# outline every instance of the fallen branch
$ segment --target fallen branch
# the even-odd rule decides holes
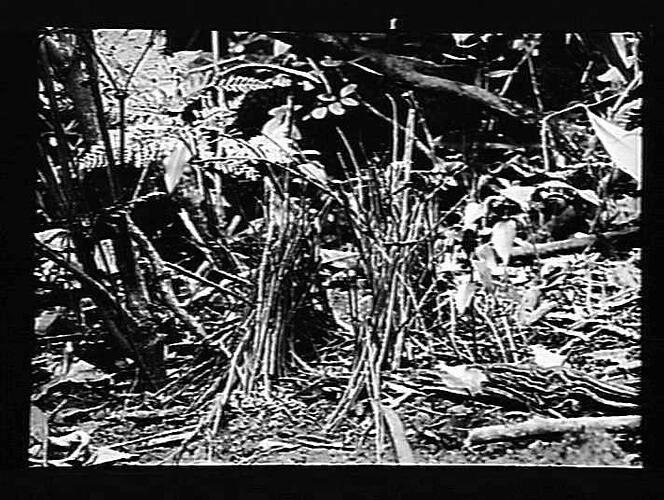
[[[504,98],[477,86],[445,78],[447,70],[444,66],[423,59],[393,54],[371,49],[362,45],[351,34],[341,33],[296,33],[270,32],[268,35],[295,46],[295,50],[314,56],[322,54],[327,54],[347,60],[361,58],[372,65],[371,69],[402,85],[418,90],[450,95],[474,102],[492,111],[496,114],[519,119],[523,124],[536,124],[536,113],[517,102]]]
[[[465,441],[465,445],[494,441],[519,439],[525,437],[530,437],[571,432],[581,432],[594,430],[615,431],[638,428],[641,423],[641,417],[637,414],[627,416],[597,417],[585,417],[561,419],[541,418],[536,418],[528,421],[515,424],[495,425],[472,429]]]
[[[157,275],[157,285],[165,306],[172,311],[174,315],[184,323],[192,333],[196,334],[199,339],[207,340],[207,335],[205,330],[201,323],[187,312],[178,302],[173,290],[170,274],[164,269],[165,267],[163,260],[150,241],[128,215],[127,222],[129,232],[132,238],[145,252],[148,255]],[[230,356],[230,353],[224,353]]]
[[[534,245],[530,244],[522,247],[517,247],[512,250],[511,258],[521,258],[534,257],[536,254],[540,256],[575,251],[581,251],[594,244],[600,239],[607,240],[611,240],[624,239],[638,235],[640,228],[631,228],[619,231],[614,231],[601,234],[599,236],[593,235]]]

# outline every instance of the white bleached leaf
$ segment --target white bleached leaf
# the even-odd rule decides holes
[[[287,125],[284,114],[277,114],[272,118],[267,121],[263,126],[261,132],[265,135],[278,142],[282,141],[286,137],[287,133]]]
[[[477,285],[474,281],[470,281],[469,276],[463,276],[458,285],[455,297],[455,302],[458,313],[463,314],[467,309],[476,290]]]
[[[309,163],[304,163],[299,165],[298,168],[303,174],[312,179],[322,184],[327,184],[328,178],[324,169],[319,163],[315,162],[311,162]]]
[[[327,114],[328,108],[325,106],[315,108],[311,113],[311,116],[316,119],[320,119],[324,118]]]
[[[590,189],[585,189],[583,190],[577,190],[578,195],[585,200],[599,207],[601,201],[596,192]]]
[[[514,240],[516,233],[516,222],[511,219],[498,221],[493,227],[491,237],[491,242],[497,254],[502,260],[503,264],[507,265],[513,248]]]
[[[353,107],[354,107],[359,105],[359,101],[351,97],[345,97],[340,99],[340,101],[344,106]]]
[[[321,264],[330,266],[339,269],[352,269],[357,267],[359,255],[357,252],[353,252],[331,249],[320,248],[320,252]]]
[[[53,436],[49,436],[49,442],[54,445],[61,448],[69,448],[75,445],[77,446],[84,447],[88,445],[91,440],[91,436],[87,432],[80,430],[76,430],[66,435],[57,437]]]
[[[102,371],[93,365],[83,360],[79,360],[72,363],[66,376],[65,380],[76,383],[82,383],[99,382],[111,378],[110,375]]]
[[[279,40],[275,40],[274,42],[273,49],[273,56],[276,57],[281,55],[287,52],[291,47],[292,46]]]
[[[531,345],[530,349],[533,356],[533,362],[538,366],[542,368],[547,368],[560,367],[564,362],[566,357],[564,356],[550,351],[543,346],[539,345]]]
[[[491,243],[486,243],[479,246],[475,249],[475,253],[479,260],[483,261],[487,266],[493,276],[500,275],[502,274],[501,269],[498,264],[496,257],[496,253]]]
[[[342,115],[345,113],[345,109],[341,103],[337,101],[329,105],[328,108],[330,112],[336,115]]]
[[[464,228],[474,228],[476,221],[484,215],[485,211],[485,207],[480,203],[474,202],[470,202],[465,206],[464,213]]]
[[[299,447],[300,445],[277,440],[268,438],[267,438],[258,443],[258,448],[264,451],[272,449],[293,449]]]
[[[594,114],[590,110],[586,109],[587,114],[596,134],[604,147],[611,157],[616,167],[625,172],[634,178],[640,187],[642,180],[642,127],[627,131]]]
[[[443,262],[436,265],[436,270],[437,274],[441,274],[445,272],[457,272],[462,270],[463,268],[461,264],[458,261],[454,260],[451,254],[447,254]]]
[[[492,292],[494,288],[494,284],[492,278],[492,274],[490,269],[486,262],[482,260],[473,260],[472,263],[473,267],[477,274],[482,284],[487,290],[487,291]]]
[[[347,97],[354,93],[357,89],[357,85],[355,84],[348,84],[341,89],[339,93],[340,97]]]
[[[614,66],[610,66],[608,70],[602,74],[597,76],[597,80],[603,82],[626,83],[625,79],[621,72]]]
[[[482,389],[482,384],[488,380],[487,376],[479,369],[474,367],[469,367],[465,365],[449,366],[441,362],[435,367],[439,370],[443,382],[445,386],[451,389],[462,389],[468,391],[469,394],[474,395],[480,393]]]
[[[170,194],[174,190],[182,175],[187,164],[193,155],[185,143],[179,142],[168,157],[163,163],[164,165],[164,177],[167,190]]]
[[[529,205],[531,198],[533,194],[537,188],[533,186],[520,186],[510,186],[500,190],[500,194],[505,197],[515,202],[520,206],[522,210],[526,211],[529,209]]]
[[[496,71],[490,71],[485,75],[489,78],[502,78],[514,74],[514,70],[494,70]]]
[[[94,453],[90,460],[85,465],[99,465],[113,463],[120,461],[132,459],[136,457],[136,455],[124,453],[113,449],[108,447],[99,447]]]

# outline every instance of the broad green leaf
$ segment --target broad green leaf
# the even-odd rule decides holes
[[[507,265],[513,248],[514,240],[516,233],[516,222],[511,219],[499,221],[493,226],[491,238],[491,242],[497,254],[501,259],[504,265]]]
[[[346,112],[343,106],[340,102],[334,102],[328,106],[330,112],[336,115],[342,115]]]
[[[335,60],[328,57],[320,61],[320,65],[324,67],[337,67],[341,66],[343,62],[339,60]]]
[[[316,107],[311,113],[311,116],[316,119],[323,119],[327,114],[328,110],[326,106]]]
[[[317,99],[322,102],[326,103],[330,103],[336,101],[336,96],[330,94],[324,93],[317,95]]]
[[[340,97],[347,97],[356,91],[358,85],[354,84],[348,84],[341,89],[339,93]]]
[[[344,105],[350,107],[354,107],[359,105],[359,101],[351,97],[343,97],[345,98],[341,98],[340,102]]]

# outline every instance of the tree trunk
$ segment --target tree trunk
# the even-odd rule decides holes
[[[158,388],[165,379],[165,369],[163,365],[163,349],[158,338],[154,333],[154,312],[127,226],[126,218],[120,214],[109,219],[115,258],[125,294],[127,305],[123,305],[118,298],[111,295],[102,282],[106,278],[113,280],[113,276],[106,276],[98,267],[94,258],[95,245],[101,236],[95,231],[84,229],[77,220],[70,222],[69,226],[77,257],[82,267],[68,265],[57,253],[45,247],[39,249],[52,260],[65,267],[81,282],[99,308],[109,333],[126,355],[136,360],[142,368],[143,381],[154,388]],[[91,42],[90,30],[84,30],[78,35],[60,32],[45,38],[50,63],[58,80],[73,103],[74,115],[79,123],[84,144],[89,147],[104,139],[108,144],[108,138],[98,119],[102,116],[99,96],[95,95],[96,75],[89,50],[95,50],[92,43],[85,44],[85,36]],[[79,188],[69,190],[67,194],[72,197],[78,196],[85,185],[81,184]],[[109,178],[108,192],[114,193],[113,179]],[[88,68],[93,74],[86,72],[84,64],[87,58]]]
[[[96,109],[94,103],[94,98],[87,73],[84,71],[83,56],[85,48],[79,37],[71,34],[64,34],[60,33],[53,38],[49,37],[45,39],[57,73],[60,78],[66,93],[73,102],[75,115],[79,124],[85,147],[89,147],[97,143],[100,137],[99,125],[96,118]]]

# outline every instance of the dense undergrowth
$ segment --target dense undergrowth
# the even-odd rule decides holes
[[[507,463],[639,465],[640,269],[640,72],[637,34],[606,34],[610,50],[593,35],[454,35],[404,40],[403,47],[378,34],[223,33],[213,51],[168,49],[162,31],[47,29],[40,35],[41,163],[38,169],[37,298],[31,460],[34,465],[91,465],[105,463]],[[567,72],[554,70],[565,50],[573,55]],[[559,75],[569,79],[562,93]]]

